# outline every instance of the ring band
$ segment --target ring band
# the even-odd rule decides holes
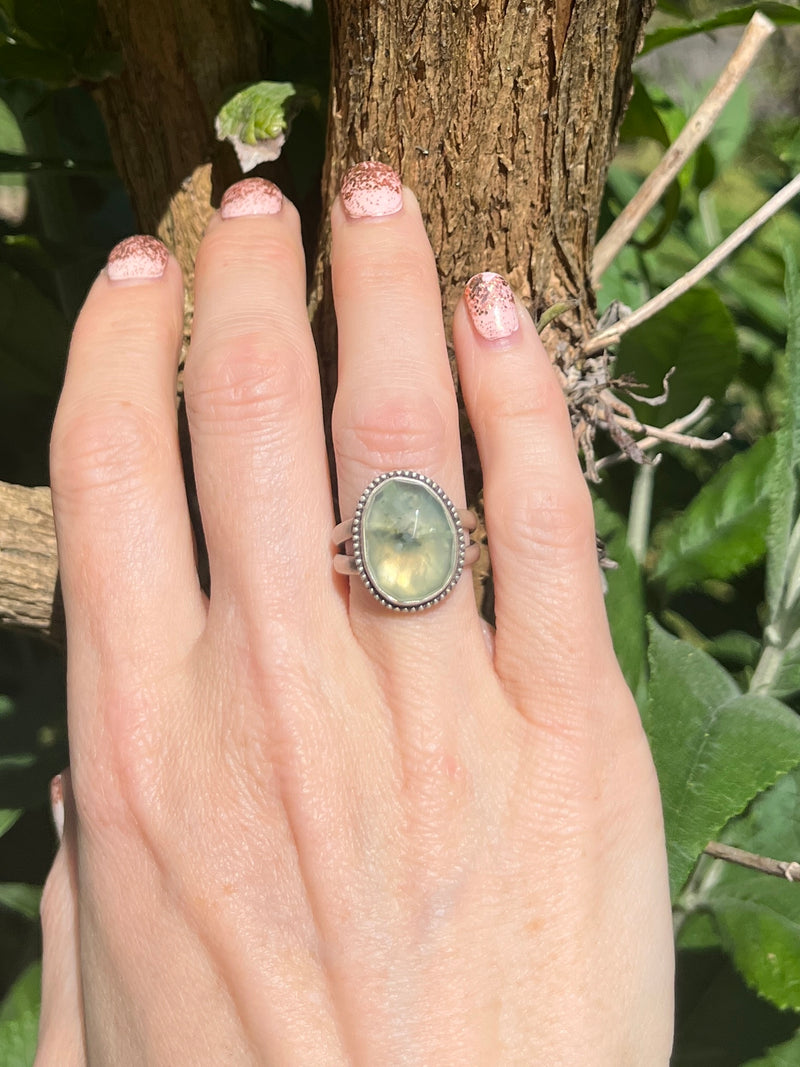
[[[465,567],[476,563],[480,553],[480,544],[470,542],[469,533],[477,527],[476,515],[468,509],[457,509],[442,488],[427,475],[407,470],[397,470],[376,476],[361,494],[353,518],[337,525],[333,532],[333,542],[346,550],[333,558],[335,571],[348,575],[358,574],[370,593],[385,606],[393,610],[413,612],[422,610],[442,601],[457,584]]]

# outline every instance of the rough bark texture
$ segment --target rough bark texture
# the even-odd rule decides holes
[[[574,309],[547,332],[551,352],[569,363],[578,341],[594,323],[589,277],[592,249],[606,175],[631,87],[631,65],[655,0],[471,0],[459,3],[424,0],[331,0],[333,70],[323,217],[346,167],[365,158],[379,159],[397,168],[419,198],[440,269],[446,313],[452,313],[464,283],[479,269],[504,273],[535,315],[558,302],[574,300]],[[331,312],[327,292],[321,297],[326,319]]]
[[[0,524],[0,625],[31,631],[59,640],[63,628],[57,579],[56,539],[49,487],[27,488],[0,482],[0,500],[2,504],[2,520]]]
[[[348,165],[369,158],[391,163],[418,195],[440,267],[445,311],[449,319],[465,281],[479,269],[503,272],[535,315],[558,302],[571,306],[547,331],[547,342],[556,364],[574,373],[580,366],[580,342],[594,323],[594,303],[589,282],[592,248],[603,187],[630,87],[632,61],[653,0],[330,0],[333,68],[323,200],[323,219]],[[129,188],[142,230],[159,233],[173,249],[190,280],[195,250],[219,189],[238,176],[232,155],[215,143],[211,123],[222,92],[235,83],[257,79],[257,38],[244,0],[100,0],[108,45],[122,50],[126,65],[122,78],[101,84],[98,93],[119,170]],[[59,637],[59,620],[51,621],[57,583],[48,490],[0,489],[0,567],[0,621]],[[320,346],[326,407],[330,409],[334,388],[336,349],[326,230],[321,236],[311,301]],[[471,503],[480,487],[473,451],[465,454]]]
[[[258,79],[259,36],[246,1],[235,0],[99,0],[105,47],[121,51],[125,63],[121,76],[101,82],[94,94],[106,121],[116,166],[131,196],[141,231],[158,234],[176,254],[188,280],[192,277],[194,254],[212,210],[212,182],[223,189],[240,174],[232,153],[216,141],[212,121],[230,87]]]

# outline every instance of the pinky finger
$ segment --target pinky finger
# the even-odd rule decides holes
[[[85,1067],[86,1062],[80,978],[77,909],[77,865],[75,851],[75,820],[72,816],[72,800],[68,770],[51,782],[51,800],[55,825],[60,838],[60,845],[43,891],[41,910],[43,938],[42,997],[38,1044],[34,1067]]]

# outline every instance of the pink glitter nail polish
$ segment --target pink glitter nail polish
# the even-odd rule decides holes
[[[385,164],[374,161],[365,161],[354,166],[344,176],[341,186],[341,201],[348,215],[352,218],[375,217],[387,216],[400,211],[403,205],[401,180],[394,170]]]
[[[465,302],[475,329],[484,339],[493,340],[509,337],[520,327],[512,290],[503,277],[491,272],[482,272],[472,277],[467,284],[465,290]]]
[[[58,774],[50,781],[50,798],[52,817],[58,839],[60,842],[63,836],[65,815],[64,808],[62,776]]]
[[[281,191],[275,184],[263,178],[254,177],[241,180],[226,190],[220,203],[220,214],[223,219],[248,216],[277,214],[281,209],[283,198]]]
[[[113,281],[128,280],[152,280],[161,277],[165,271],[169,256],[167,249],[160,241],[150,235],[136,235],[122,241],[112,249],[107,261],[106,272],[109,279]]]

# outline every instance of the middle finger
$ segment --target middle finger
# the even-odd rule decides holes
[[[465,506],[457,405],[447,352],[436,266],[416,199],[388,166],[366,161],[348,171],[332,213],[332,277],[339,337],[339,378],[332,422],[342,520],[351,518],[363,489],[377,476],[397,469],[417,471],[437,482],[459,510]],[[468,625],[478,634],[476,610],[470,580],[463,577],[445,601],[412,616],[401,617],[374,599],[357,575],[351,578],[350,612],[353,631],[383,658],[387,642],[395,650],[400,646],[452,649],[456,643],[441,639]]]

